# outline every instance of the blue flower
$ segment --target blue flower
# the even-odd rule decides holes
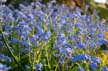
[[[10,57],[3,55],[5,54],[0,54],[0,60],[3,61],[11,62],[12,61]]]
[[[23,26],[22,30],[27,31],[31,31],[31,29],[29,25],[23,25]]]
[[[72,44],[68,43],[64,44],[64,46],[68,48],[72,48]]]
[[[20,41],[15,37],[13,37],[11,41],[13,43],[18,43]]]
[[[42,71],[43,65],[42,63],[37,63],[39,64],[35,64],[36,69],[40,71]]]
[[[69,55],[75,52],[74,51],[74,50],[70,48],[61,48],[60,51],[62,54],[66,54]]]
[[[103,38],[104,38],[104,34],[102,33],[97,34],[96,36],[98,39]]]
[[[64,33],[60,32],[60,33],[57,38],[57,41],[59,45],[64,45],[68,42],[67,41],[66,37]]]
[[[4,31],[10,33],[10,32],[12,28],[9,24],[8,26],[8,23],[4,23],[3,25]]]
[[[92,57],[91,61],[94,63],[95,63],[99,65],[101,64],[101,59],[97,57]]]
[[[21,45],[26,46],[30,46],[31,44],[32,43],[28,42],[28,40],[22,40],[20,43]]]
[[[38,33],[44,33],[44,31],[42,27],[38,25],[35,26]]]
[[[74,41],[80,38],[77,36],[71,36],[70,35],[69,40]]]
[[[81,48],[85,49],[86,47],[85,43],[79,42],[77,42],[76,45],[77,48]]]
[[[28,64],[26,65],[25,66],[26,69],[30,69],[30,67]]]
[[[21,37],[26,38],[28,37],[30,32],[25,31],[21,31],[17,33],[21,36]]]
[[[108,67],[107,66],[103,66],[101,70],[102,71],[108,71]]]
[[[90,56],[86,54],[81,54],[77,55],[74,55],[76,56],[72,57],[71,61],[76,62],[77,61],[86,60],[88,60],[86,61],[91,60],[91,56]]]
[[[6,71],[12,68],[8,66],[0,63],[0,71]]]
[[[61,56],[59,62],[61,64],[65,64],[66,62],[65,63],[66,56],[62,55]]]
[[[30,41],[32,45],[36,45],[36,37],[37,36],[33,35],[30,37]]]
[[[91,63],[90,66],[91,71],[96,71],[98,67],[97,64],[93,63]]]
[[[78,67],[77,70],[80,71],[85,71],[84,68],[80,67]]]
[[[60,22],[61,24],[65,24],[66,22],[66,18],[62,17],[61,16]]]
[[[42,37],[44,41],[44,39],[47,40],[50,38],[51,34],[51,33],[52,32],[49,31],[45,32],[44,35],[43,33],[41,37]]]
[[[97,42],[97,46],[98,45],[106,44],[107,41],[104,39],[100,40],[98,40]]]
[[[91,43],[89,42],[91,49],[92,49],[96,48],[96,44],[92,42]]]

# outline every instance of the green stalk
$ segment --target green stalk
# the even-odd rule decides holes
[[[32,71],[31,59],[30,47],[29,48],[29,61],[31,69],[31,71]]]
[[[49,61],[49,57],[48,59],[49,55],[46,47],[46,56],[48,64],[48,66],[50,70],[51,71],[51,67]]]
[[[29,54],[28,52],[29,56],[29,62],[31,71],[33,71],[33,64],[31,56],[31,47],[29,45]],[[30,42],[30,39],[28,37],[28,42]]]
[[[57,62],[56,66],[54,71],[58,71],[57,70],[59,64],[58,63],[60,62]]]

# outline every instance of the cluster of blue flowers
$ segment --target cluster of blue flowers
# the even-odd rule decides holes
[[[46,4],[41,4],[40,1],[36,1],[38,2],[34,2],[27,6],[22,4],[21,3],[18,9],[14,9],[14,7],[10,5],[11,6],[6,6],[4,5],[0,6],[0,49],[4,49],[2,50],[0,50],[0,70],[5,70],[12,69],[12,67],[8,67],[5,65],[1,64],[1,62],[7,61],[11,63],[13,59],[12,58],[9,54],[10,57],[4,55],[3,52],[7,49],[7,45],[4,44],[5,41],[4,42],[3,36],[4,34],[5,39],[6,39],[8,44],[11,48],[12,51],[17,57],[18,53],[16,52],[20,52],[21,57],[22,56],[26,55],[26,53],[30,52],[30,56],[34,58],[36,51],[33,51],[36,49],[37,51],[42,48],[43,44],[48,45],[46,44],[51,44],[51,46],[46,46],[47,49],[47,47],[51,48],[47,51],[54,55],[51,57],[59,58],[59,60],[54,59],[55,62],[59,61],[59,64],[66,64],[66,60],[68,60],[72,63],[80,62],[80,61],[84,63],[84,62],[88,62],[90,70],[93,71],[97,70],[98,68],[101,64],[101,59],[95,56],[92,56],[92,52],[96,49],[100,49],[101,45],[104,44],[108,43],[108,41],[105,37],[105,32],[108,32],[108,25],[104,24],[105,23],[105,19],[100,19],[95,10],[93,14],[81,14],[82,10],[81,10],[78,8],[75,9],[75,11],[69,11],[73,9],[73,6],[67,7],[63,5],[59,5],[55,4],[55,5],[52,4],[56,2],[54,1],[52,1]],[[42,71],[44,68],[46,62],[42,61],[42,58],[37,64],[35,61],[34,65],[35,69],[39,69],[37,70]],[[107,66],[103,66],[101,70],[104,71],[108,71],[108,64]],[[25,65],[24,67],[27,69],[31,67],[33,67],[27,64],[29,63],[24,63]],[[77,69],[80,71],[86,71],[85,69],[80,66]],[[75,51],[80,50],[86,51],[83,53],[84,52],[80,53],[80,54]],[[87,49],[89,51],[88,54],[86,53]],[[67,71],[69,66],[67,63]],[[48,64],[49,68],[51,67]],[[43,60],[45,59],[44,57]],[[54,53],[53,51],[54,49]]]

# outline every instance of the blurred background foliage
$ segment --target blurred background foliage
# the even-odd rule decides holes
[[[94,0],[56,0],[57,2],[57,4],[65,4],[67,6],[72,6],[70,5],[75,6],[76,6],[82,9],[84,11],[82,12],[88,14],[89,13],[93,13],[94,9],[95,10],[99,11],[98,15],[102,18],[108,18],[108,4],[95,3]],[[37,1],[35,0],[7,0],[6,5],[10,5],[10,4],[14,5],[15,8],[18,8],[19,4],[22,3],[26,5],[28,5],[32,2]],[[52,0],[42,0],[41,2],[44,4],[46,4],[48,2]],[[88,10],[89,11],[85,11],[85,6],[88,5],[90,6]]]

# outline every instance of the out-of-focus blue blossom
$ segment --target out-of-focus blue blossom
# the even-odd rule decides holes
[[[24,31],[20,31],[22,32],[19,32],[19,35],[24,38],[27,38],[29,34],[29,32]]]
[[[21,29],[25,31],[30,31],[31,29],[29,25],[22,25],[23,28]]]
[[[34,18],[33,14],[27,14],[28,20],[33,20]]]
[[[81,28],[82,24],[80,23],[76,23],[75,26]]]
[[[80,48],[85,49],[86,47],[86,45],[85,44],[81,42],[77,42],[76,44],[76,48]]]
[[[58,15],[58,13],[57,12],[53,12],[51,16],[53,17],[57,17]]]
[[[30,38],[30,40],[31,44],[37,46],[36,39],[37,39],[35,35],[32,35]]]
[[[103,66],[101,70],[102,71],[108,71],[108,67],[107,66]]]
[[[0,71],[6,71],[10,69],[12,68],[8,66],[1,63],[0,64]]]
[[[77,36],[71,36],[70,35],[69,40],[74,41],[75,41],[80,38]]]
[[[80,17],[81,15],[82,10],[81,9],[77,7],[75,13],[77,17]]]
[[[26,19],[27,17],[23,12],[16,10],[16,14],[17,12],[16,16],[18,20],[22,19]]]
[[[98,65],[94,63],[91,63],[90,66],[91,71],[96,71],[98,67]]]
[[[14,18],[12,13],[8,13],[8,15],[7,13],[5,18],[6,22],[10,23],[15,22],[15,18]]]
[[[75,12],[71,13],[68,14],[68,17],[71,18],[75,18],[81,16],[81,14],[80,10],[76,10]]]
[[[82,16],[81,15],[81,11],[78,7],[75,12],[71,13],[72,12],[68,13],[68,17],[70,18],[74,18]]]
[[[13,43],[19,43],[19,40],[17,38],[13,37],[11,41]]]
[[[42,35],[43,41],[44,39],[47,40],[50,38],[51,34],[51,32],[49,31],[47,32],[46,32],[43,34]]]
[[[20,35],[25,37],[28,36],[31,30],[30,26],[28,25],[22,25],[20,26],[19,27],[19,31],[20,29],[19,33]]]
[[[88,34],[87,28],[84,29],[83,27],[80,27],[80,31],[79,31],[81,35]]]
[[[88,10],[90,6],[91,5],[86,5],[85,8],[85,10]]]
[[[36,27],[37,32],[42,33],[44,33],[44,31],[42,27],[38,25],[34,26]]]
[[[74,50],[70,48],[61,48],[60,51],[62,54],[66,54],[67,56],[71,56],[72,53],[74,53]]]
[[[30,67],[28,64],[26,65],[25,66],[26,69],[30,69]]]
[[[86,60],[88,60],[86,61],[91,60],[91,56],[90,56],[86,54],[77,54],[79,55],[75,55],[75,56],[71,58],[71,61],[76,62],[77,61]]]
[[[95,44],[92,40],[92,42],[89,42],[90,48],[92,49],[96,48],[96,42]]]
[[[61,64],[65,64],[66,62],[65,63],[66,56],[62,55],[61,56],[59,62]]]
[[[104,19],[102,19],[100,23],[101,24],[105,24],[106,20]]]
[[[4,23],[2,27],[4,28],[5,32],[6,32],[10,33],[12,29],[12,27],[7,23],[5,23],[5,25]]]
[[[84,68],[80,67],[79,66],[77,70],[80,71],[85,71]]]
[[[20,44],[24,46],[31,46],[31,43],[27,40],[22,40],[21,42],[20,40]]]
[[[60,32],[58,36],[58,40],[61,39],[65,39],[65,34],[62,32]]]
[[[97,46],[98,45],[106,44],[108,42],[104,39],[100,40],[98,40],[97,42]]]
[[[101,63],[101,59],[97,57],[92,57],[91,60],[92,62],[97,64],[98,65],[102,64]]]
[[[38,32],[32,36],[35,37],[33,38],[40,40],[38,39],[42,39],[40,38],[43,33],[39,32]]]
[[[10,57],[3,55],[5,54],[0,54],[0,60],[2,61],[11,62],[12,61]]]
[[[99,39],[104,38],[105,35],[102,33],[100,33],[95,36]]]
[[[43,65],[42,63],[37,63],[39,64],[35,64],[35,66],[36,70],[41,71],[42,71]]]
[[[61,55],[59,54],[54,54],[55,57],[59,57]]]
[[[65,17],[61,17],[60,19],[60,23],[63,24],[65,24],[67,20]]]
[[[97,24],[88,24],[88,30],[89,34],[95,34],[98,28]]]
[[[67,42],[64,46],[64,47],[71,48],[73,47],[72,44],[68,43]]]
[[[66,44],[67,44],[67,38],[66,38],[64,33],[60,32],[56,40],[58,45],[63,46]]]

